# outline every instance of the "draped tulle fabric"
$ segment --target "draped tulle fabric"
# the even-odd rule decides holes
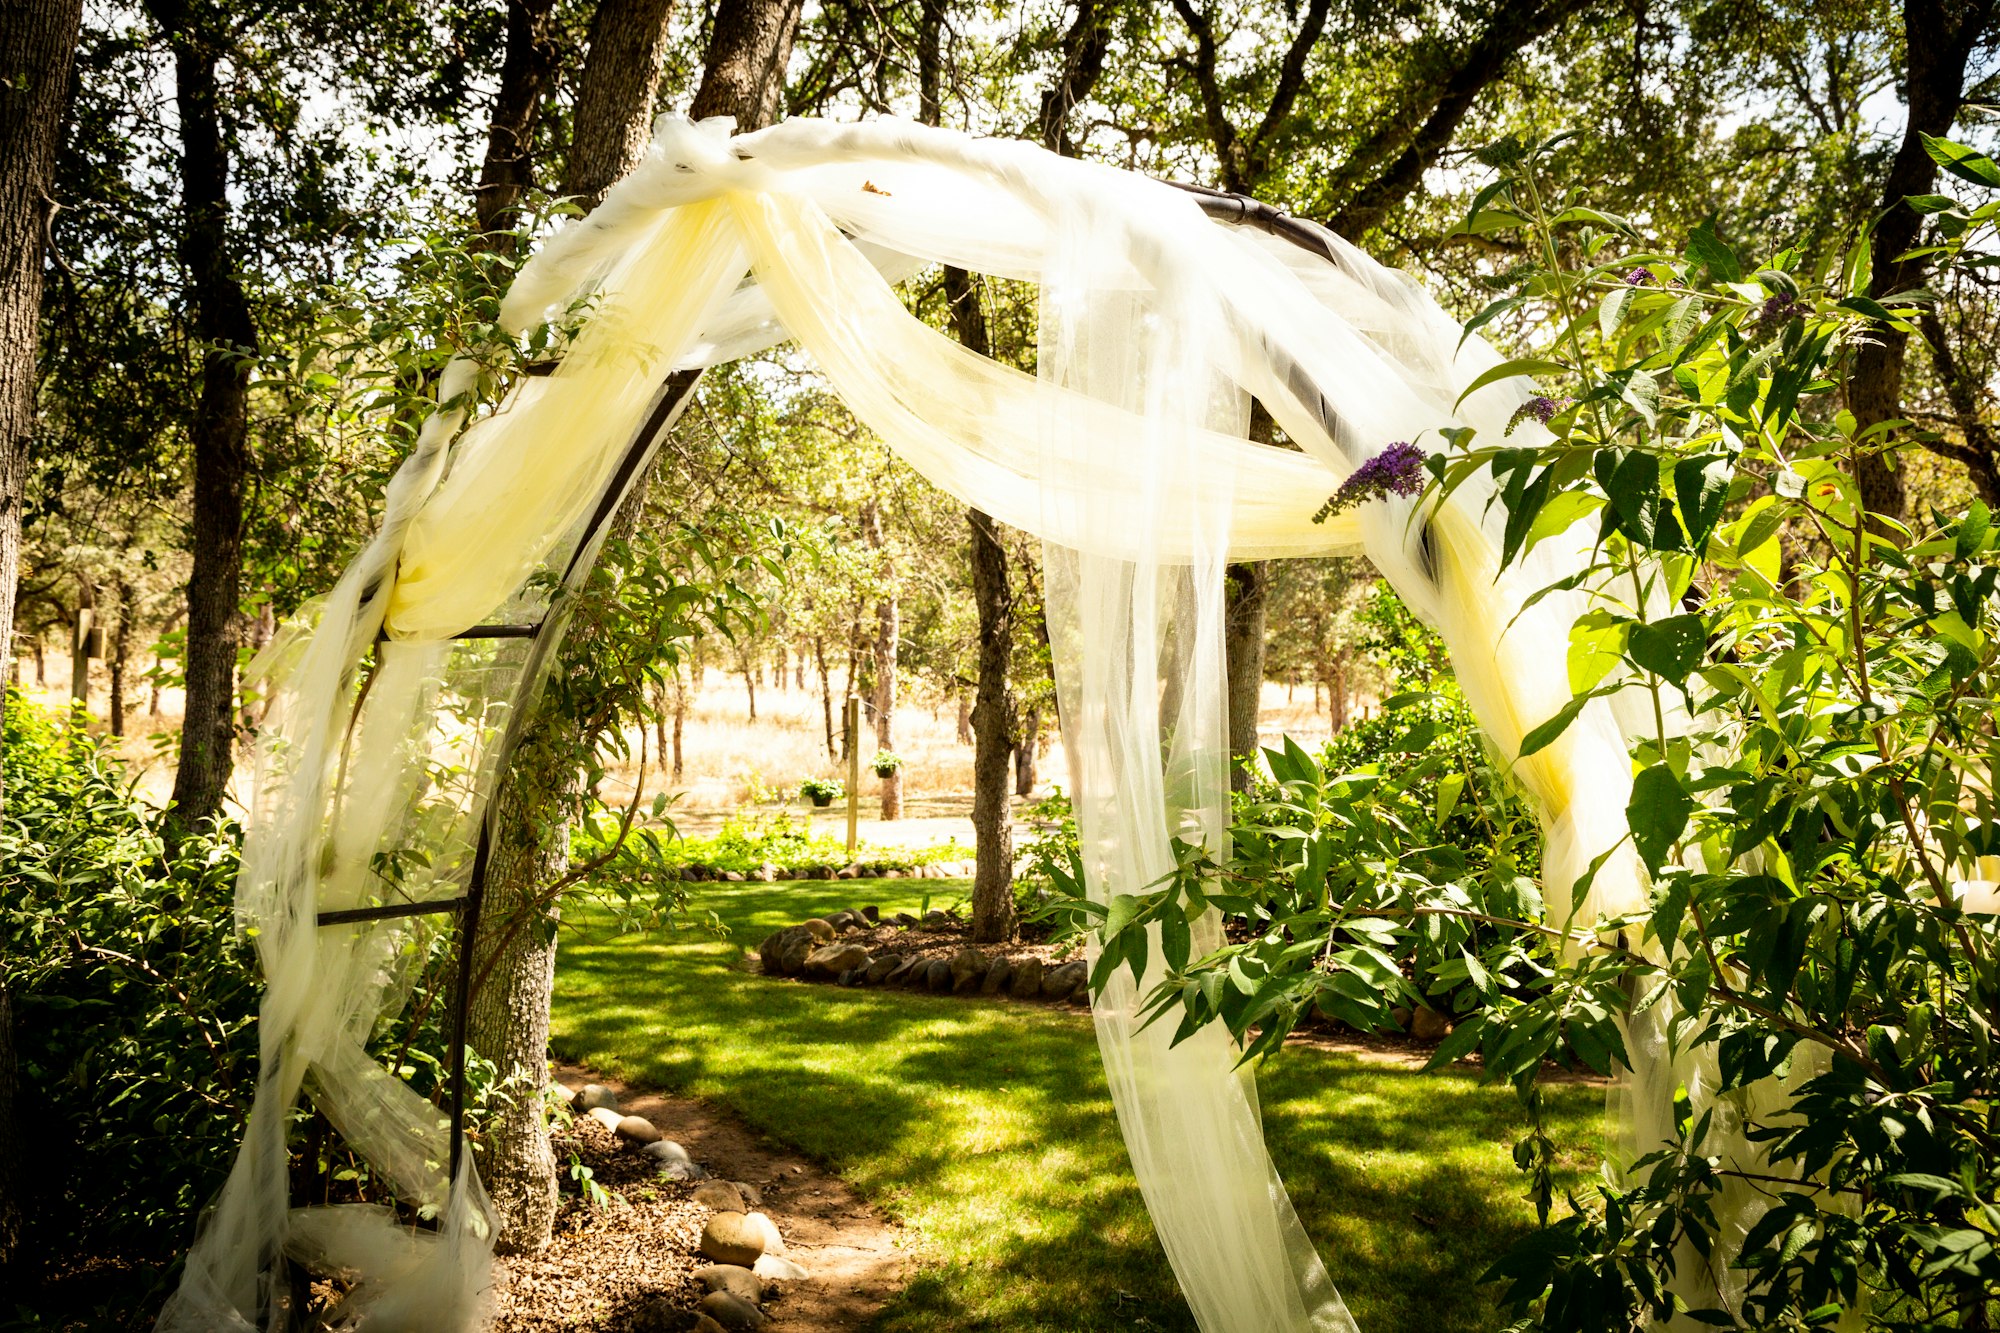
[[[1322,527],[1311,516],[1349,471],[1398,439],[1441,448],[1440,427],[1463,424],[1494,440],[1528,390],[1519,380],[1490,385],[1459,406],[1459,390],[1496,361],[1414,285],[1329,236],[1324,256],[1205,218],[1193,198],[1166,185],[1034,149],[890,121],[840,126],[802,119],[732,140],[726,123],[665,119],[649,159],[591,214],[552,237],[514,282],[501,316],[515,333],[552,319],[582,320],[560,368],[517,385],[494,411],[474,408],[475,368],[454,364],[416,452],[391,484],[382,530],[330,594],[265,657],[272,718],[262,739],[238,905],[267,975],[259,1094],[234,1172],[201,1227],[165,1330],[276,1326],[270,1268],[282,1253],[359,1278],[345,1315],[357,1328],[457,1329],[479,1324],[495,1223],[469,1165],[450,1183],[444,1118],[366,1053],[379,1020],[404,1002],[429,929],[416,917],[316,929],[317,910],[461,891],[507,727],[537,683],[523,640],[449,637],[492,617],[531,621],[547,611],[547,562],[572,546],[671,369],[705,366],[795,339],[862,422],[942,489],[1042,538],[1061,713],[1091,896],[1143,892],[1169,868],[1175,837],[1224,851],[1227,819],[1223,572],[1227,560],[1365,549],[1412,606],[1445,634],[1469,699],[1502,754],[1569,700],[1560,645],[1582,594],[1522,602],[1584,560],[1587,538],[1558,536],[1502,575],[1491,491],[1472,481],[1424,522],[1410,501],[1377,502]],[[1354,1325],[1291,1206],[1263,1143],[1254,1084],[1219,1027],[1172,1047],[1169,1024],[1141,1029],[1135,1011],[1152,974],[1114,977],[1094,1008],[1107,1079],[1137,1180],[1195,1319],[1207,1331],[1350,1330]],[[1559,741],[1515,768],[1547,822],[1551,903],[1621,834],[1631,771],[1615,710],[1601,700]],[[1039,284],[1040,330],[1034,377],[975,356],[908,314],[891,283],[936,262]],[[285,1195],[285,1125],[303,1091],[396,1193],[404,1208],[291,1209]],[[1644,902],[1643,870],[1617,855],[1599,872],[1586,914]],[[1294,449],[1245,441],[1250,396],[1263,401]]]

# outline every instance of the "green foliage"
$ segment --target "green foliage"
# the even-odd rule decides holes
[[[616,866],[590,871],[593,883],[610,878],[630,887],[618,889],[619,899],[629,905],[649,893],[661,894],[668,885],[675,896],[685,898],[678,881],[685,878],[715,878],[732,872],[748,876],[767,865],[796,876],[802,871],[829,877],[836,869],[855,863],[874,873],[971,858],[973,850],[952,841],[921,848],[860,846],[850,858],[843,839],[814,831],[809,820],[799,820],[781,811],[763,815],[731,815],[712,835],[680,837],[670,828],[634,827],[626,846],[643,845],[622,873]],[[604,824],[578,835],[575,849],[580,857],[593,860],[611,841],[613,832]],[[666,914],[666,899],[657,900],[656,912]]]
[[[807,778],[800,783],[799,791],[802,798],[823,805],[841,799],[845,794],[845,785],[837,779],[817,778]]]
[[[902,767],[904,762],[901,757],[888,750],[878,750],[871,762],[871,767],[876,776],[885,778],[891,776]]]
[[[236,935],[230,891],[237,864],[233,828],[204,829],[167,848],[150,814],[129,791],[119,770],[80,727],[65,724],[9,692],[5,708],[5,817],[0,826],[0,980],[14,995],[24,1106],[41,1147],[27,1159],[31,1171],[46,1166],[34,1243],[50,1252],[155,1251],[185,1240],[187,1219],[220,1184],[248,1108],[257,1068],[256,988],[252,950]]]

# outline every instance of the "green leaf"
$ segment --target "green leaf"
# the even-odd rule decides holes
[[[1716,280],[1722,282],[1735,282],[1741,280],[1743,273],[1740,261],[1734,253],[1717,235],[1713,218],[1702,221],[1690,234],[1685,254],[1688,260],[1706,267]]]
[[[1635,779],[1627,809],[1628,823],[1636,848],[1650,869],[1657,872],[1663,860],[1684,831],[1695,804],[1671,768],[1661,762],[1642,770]]]
[[[1686,614],[1644,624],[1635,624],[1631,629],[1628,651],[1634,662],[1642,668],[1680,686],[1703,658],[1706,648],[1706,625],[1701,615]]]
[[[1967,514],[1957,529],[1954,540],[1955,556],[1961,560],[1966,559],[1983,548],[1990,533],[1992,525],[1991,511],[1976,497],[1971,500]]]
[[[1702,455],[1684,459],[1674,466],[1674,485],[1682,523],[1690,539],[1690,548],[1698,552],[1704,549],[1708,537],[1721,515],[1733,475],[1731,460],[1722,455]]]
[[[1567,376],[1570,372],[1569,367],[1559,362],[1538,358],[1517,358],[1500,363],[1479,375],[1463,392],[1454,404],[1454,409],[1481,388],[1506,379],[1525,376]]]
[[[1176,971],[1184,970],[1187,965],[1191,948],[1191,930],[1185,914],[1178,905],[1171,905],[1164,912],[1160,921],[1162,953],[1169,967]]]
[[[1599,307],[1598,320],[1601,335],[1607,340],[1611,339],[1622,321],[1625,310],[1635,291],[1633,287],[1622,286],[1609,293]]]
[[[1518,294],[1497,300],[1489,304],[1464,325],[1460,341],[1460,346],[1475,332],[1501,316],[1521,306],[1527,299],[1526,295]]]
[[[1955,141],[1919,132],[1924,149],[1935,162],[1951,174],[1971,183],[1991,188],[2000,188],[2000,166],[1989,157]]]
[[[1545,748],[1559,738],[1575,720],[1587,703],[1596,695],[1592,693],[1574,696],[1555,715],[1532,730],[1524,737],[1519,753],[1519,758],[1527,758]]]
[[[1568,681],[1573,694],[1583,694],[1593,689],[1622,662],[1633,622],[1601,608],[1594,608],[1577,619],[1570,631],[1567,658]]]

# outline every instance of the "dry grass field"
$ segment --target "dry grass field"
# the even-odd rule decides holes
[[[798,796],[799,782],[809,777],[846,778],[846,764],[827,752],[822,698],[818,692],[768,678],[756,689],[756,718],[750,716],[749,691],[741,675],[711,669],[691,699],[682,734],[683,772],[675,780],[655,734],[646,738],[647,765],[614,764],[599,794],[609,805],[622,806],[631,799],[634,783],[643,780],[645,791],[675,794],[672,819],[684,833],[709,832],[732,814],[784,810],[844,835],[843,805],[814,813]],[[879,820],[879,783],[864,765],[875,749],[872,721],[864,719],[861,838],[876,844],[920,846],[953,838],[969,844],[973,750],[958,735],[956,700],[907,692],[898,707],[895,750],[904,760],[904,818],[891,824]],[[135,776],[141,797],[163,803],[172,787],[174,739],[182,712],[179,690],[162,690],[157,715],[150,710],[152,693],[135,666],[128,693],[124,738],[115,747]],[[1265,684],[1260,734],[1267,745],[1287,733],[1308,746],[1330,735],[1325,712],[1315,710],[1311,689]],[[44,707],[59,708],[67,701],[71,665],[67,654],[46,651],[39,684],[30,658],[16,663],[22,691]],[[1053,725],[1044,725],[1034,796],[1017,802],[1017,812],[1068,781],[1061,741]],[[89,705],[96,732],[108,733],[109,677],[101,662],[93,662]],[[637,729],[627,734],[630,755],[639,754]]]

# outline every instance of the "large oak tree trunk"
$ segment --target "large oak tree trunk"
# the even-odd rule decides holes
[[[0,6],[0,295],[0,651],[9,665],[13,662],[12,633],[19,568],[23,497],[29,449],[34,434],[39,322],[52,177],[80,23],[81,0],[30,0]],[[0,1212],[0,1260],[4,1260],[10,1236],[7,1217]],[[4,1150],[7,1122],[0,1122],[0,1150]],[[0,1176],[0,1211],[8,1206]]]
[[[12,639],[27,462],[35,424],[39,316],[55,152],[65,110],[81,15],[81,0],[29,0],[0,6],[0,314],[0,651],[11,668],[14,663]],[[18,1119],[15,1044],[11,995],[0,985],[0,1279],[16,1267],[26,1229],[22,1141]]]
[[[546,694],[525,743],[503,781],[492,819],[494,847],[486,883],[487,907],[474,948],[477,968],[487,978],[476,995],[469,1032],[475,1049],[495,1063],[513,1098],[492,1125],[481,1169],[502,1219],[501,1245],[509,1252],[531,1252],[547,1245],[556,1197],[556,1170],[542,1110],[558,905],[545,894],[567,869],[567,818],[581,801],[580,764],[600,735],[583,721],[559,714]],[[659,67],[631,57],[629,46],[662,51],[668,7],[631,5],[663,35],[625,33],[602,49],[617,77],[600,64],[595,46],[582,75],[600,119],[576,127],[577,142],[591,144],[590,160],[564,173],[565,190],[597,198],[615,179],[606,163],[617,157],[617,175],[629,170],[646,141]],[[761,127],[760,108],[775,105],[777,92],[741,82],[744,70],[784,68],[798,23],[798,0],[743,0],[722,5],[711,42],[708,71],[695,100],[698,114],[735,114],[742,130]],[[616,520],[613,539],[635,532],[647,480],[643,475]],[[563,647],[563,665],[587,661],[600,645],[582,629]],[[498,151],[530,139],[501,133],[500,120],[520,103],[503,89],[491,145]],[[490,162],[481,179],[527,181],[528,172]],[[740,100],[717,81],[749,91]],[[480,215],[485,226],[489,200],[483,192]],[[782,49],[756,47],[758,41],[779,42]],[[536,69],[531,62],[518,62],[527,75]],[[517,66],[511,39],[508,69]]]
[[[1878,299],[1922,284],[1925,266],[1922,257],[1905,257],[1917,241],[1923,220],[1904,200],[1934,190],[1937,168],[1922,143],[1922,135],[1947,135],[1961,108],[1969,55],[1993,13],[1993,0],[1957,3],[1946,0],[1908,0],[1903,9],[1908,63],[1904,82],[1908,109],[1905,134],[1884,184],[1881,215],[1874,234],[1869,296]],[[1846,390],[1847,404],[1860,431],[1901,416],[1901,389],[1907,334],[1884,326],[1858,348]],[[1870,511],[1900,518],[1906,513],[1907,498],[1902,478],[1879,454],[1861,458],[1856,475],[1863,502]]]
[[[194,464],[185,661],[185,700],[180,759],[172,795],[172,827],[185,831],[218,814],[231,775],[235,717],[235,680],[246,489],[251,469],[248,435],[249,370],[259,339],[229,233],[229,160],[223,132],[217,65],[225,53],[216,37],[181,0],[158,0],[152,11],[175,56],[175,101],[179,120],[183,222],[179,257],[188,276],[193,335],[203,347],[199,395],[189,432]]]
[[[603,0],[593,15],[588,36],[588,55],[576,96],[571,143],[564,164],[561,193],[575,197],[585,209],[594,208],[608,188],[631,171],[642,158],[650,141],[650,129],[667,43],[673,0]]]

